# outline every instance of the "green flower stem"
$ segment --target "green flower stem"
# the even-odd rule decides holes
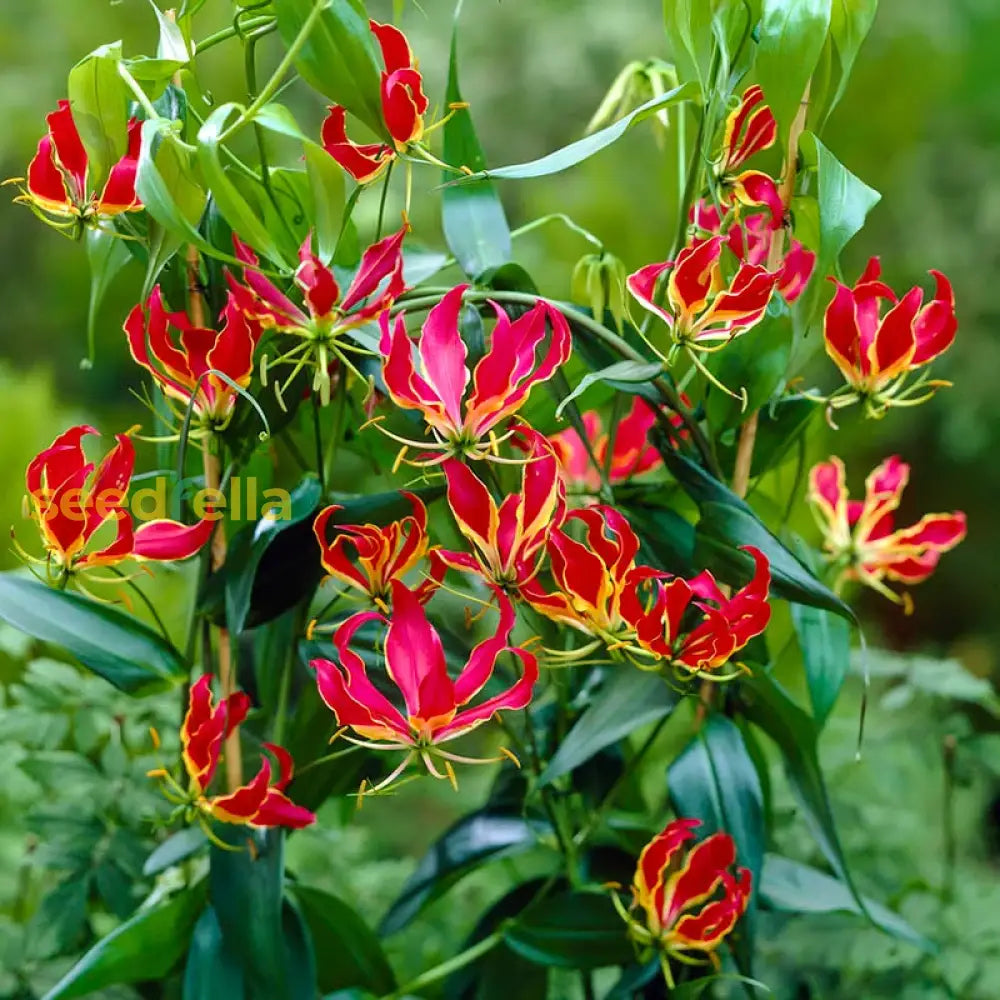
[[[158,120],[162,117],[153,106],[148,96],[129,71],[124,62],[118,61],[117,68],[119,75],[127,85],[146,114],[147,118],[153,120]]]
[[[512,239],[524,235],[549,223],[557,221],[562,223],[573,232],[579,235],[599,251],[604,252],[604,243],[597,236],[578,224],[566,213],[551,213],[531,221],[511,232]]]
[[[445,978],[475,961],[486,954],[503,941],[504,935],[503,930],[498,930],[449,959],[421,974],[397,990],[383,996],[378,1000],[399,1000]]]
[[[256,115],[277,93],[287,72],[290,70],[316,24],[328,4],[328,0],[317,0],[297,35],[276,69],[262,90],[240,116],[219,135],[219,143],[223,144],[253,119]]]
[[[233,25],[210,34],[200,42],[196,43],[194,47],[194,54],[198,55],[231,38],[244,35],[268,24],[273,32],[276,28],[276,23],[273,17],[265,15],[246,20],[239,28]]]

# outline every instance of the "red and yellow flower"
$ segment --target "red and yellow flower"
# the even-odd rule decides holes
[[[48,131],[39,141],[36,154],[30,163],[19,200],[63,226],[71,226],[77,236],[84,224],[96,225],[103,219],[143,209],[134,187],[141,139],[141,123],[133,118],[128,123],[127,148],[123,157],[111,167],[106,181],[99,192],[95,188],[88,157],[75,124],[69,101],[61,99],[56,110],[47,116]]]
[[[208,819],[256,828],[278,827],[301,828],[312,824],[316,817],[312,812],[292,802],[284,792],[293,777],[293,764],[290,754],[280,746],[265,742],[263,746],[277,760],[279,772],[275,781],[270,761],[263,756],[258,774],[246,784],[226,794],[211,796],[208,792],[217,769],[225,740],[245,718],[250,708],[250,699],[242,692],[236,692],[216,703],[212,692],[210,675],[204,675],[191,686],[188,709],[181,728],[182,761],[187,780],[184,786],[162,767],[148,773],[161,780],[166,797],[184,810],[189,820],[197,818],[209,836],[214,840],[207,826]]]
[[[135,462],[134,445],[127,434],[116,434],[116,444],[97,466],[87,460],[81,443],[86,435],[100,436],[94,427],[82,425],[67,430],[31,461],[26,470],[26,486],[32,517],[38,525],[46,551],[46,565],[49,576],[62,585],[70,574],[103,566],[112,566],[128,559],[163,561],[184,560],[199,551],[212,535],[214,520],[208,517],[190,526],[168,519],[149,520],[135,528],[125,502]]]
[[[662,968],[669,987],[673,987],[669,957],[689,964],[697,954],[717,965],[716,950],[746,911],[751,897],[753,880],[751,870],[736,865],[736,850],[732,836],[720,831],[691,846],[701,822],[696,819],[678,819],[669,823],[641,852],[632,885],[632,906],[627,912],[617,896],[613,897],[619,911],[628,923],[631,935],[637,943],[660,954]]]
[[[470,763],[475,761],[443,749],[443,745],[477,728],[499,712],[522,709],[529,703],[538,672],[535,656],[508,643],[516,620],[512,603],[501,592],[496,593],[501,618],[496,633],[473,648],[466,666],[455,680],[450,677],[440,636],[430,623],[417,596],[398,580],[392,582],[392,616],[388,619],[377,612],[361,612],[346,620],[332,636],[338,659],[312,659],[320,695],[337,719],[338,725],[355,734],[344,738],[375,750],[403,750],[406,756],[390,775],[369,791],[380,791],[396,779],[417,756],[432,776],[454,780],[453,762]],[[389,678],[398,690],[404,707],[402,711],[370,681],[363,658],[349,647],[358,630],[371,621],[388,625],[384,645],[385,666]],[[510,653],[524,665],[521,677],[505,691],[466,708],[493,676],[497,660],[504,653]],[[435,767],[434,758],[443,759],[444,775]]]
[[[429,103],[422,89],[422,79],[406,36],[396,27],[371,20],[369,24],[382,52],[384,67],[381,77],[381,97],[384,132],[389,141],[361,144],[353,143],[346,135],[346,108],[332,105],[322,128],[321,139],[323,148],[360,184],[374,180],[396,156],[406,151],[411,144],[419,142],[424,133],[424,115]]]
[[[407,231],[405,227],[367,248],[346,292],[342,293],[334,273],[311,251],[311,237],[306,239],[299,250],[300,263],[294,275],[294,284],[301,295],[303,305],[297,305],[261,272],[257,255],[234,234],[233,239],[236,255],[244,265],[242,285],[231,275],[227,275],[231,292],[240,310],[263,328],[293,335],[301,339],[299,344],[275,358],[270,364],[284,363],[291,366],[293,372],[278,389],[279,396],[306,363],[315,369],[313,389],[320,391],[324,404],[329,400],[331,362],[338,361],[356,372],[349,356],[370,353],[357,342],[345,339],[350,333],[385,314],[404,290],[402,244]]]
[[[907,375],[927,365],[952,345],[957,328],[954,296],[950,281],[938,271],[930,271],[936,282],[935,296],[925,304],[923,290],[916,286],[900,299],[880,278],[880,261],[874,256],[853,288],[837,282],[835,295],[827,309],[824,321],[824,338],[827,353],[841,371],[847,383],[846,390],[827,399],[830,407],[837,408],[863,400],[870,415],[879,416],[890,406],[915,405],[927,399],[946,382],[930,381],[924,376],[906,387]],[[890,303],[888,310],[882,315],[882,303]]]
[[[520,409],[535,384],[547,380],[569,358],[572,337],[566,319],[555,307],[542,300],[514,322],[495,304],[496,320],[486,352],[471,374],[472,391],[467,396],[470,380],[466,348],[458,328],[462,299],[468,285],[455,286],[428,314],[415,349],[407,333],[404,313],[400,313],[391,325],[387,314],[381,315],[383,375],[390,398],[399,407],[420,411],[434,439],[428,443],[400,439],[407,447],[440,449],[444,454],[434,462],[443,461],[446,455],[480,459],[489,457],[496,451],[495,429]]]
[[[336,524],[334,540],[329,541],[330,521],[343,507],[336,505],[328,506],[316,516],[313,529],[321,550],[321,563],[332,578],[361,593],[382,610],[387,611],[393,581],[401,580],[424,560],[428,554],[427,511],[420,498],[411,493],[403,493],[412,505],[412,514],[383,526],[371,524]],[[433,574],[413,592],[423,603],[431,597],[438,584]],[[354,557],[349,556],[348,548],[353,549]]]
[[[777,184],[769,175],[757,170],[740,170],[743,164],[753,156],[770,148],[777,139],[777,125],[771,110],[764,101],[763,89],[757,84],[745,89],[739,104],[728,116],[725,124],[721,152],[715,164],[716,177],[724,201],[738,211],[741,205],[750,206],[763,204],[770,210],[770,227],[777,229],[783,225],[784,208]]]
[[[238,394],[234,386],[244,389],[249,385],[253,369],[253,356],[261,329],[239,309],[233,296],[229,295],[221,316],[221,331],[194,325],[185,312],[171,312],[166,309],[159,286],[155,286],[146,303],[134,306],[124,325],[131,354],[135,361],[150,372],[168,398],[177,402],[185,411],[189,406],[202,432],[222,430],[231,418]]]
[[[809,477],[809,497],[824,536],[824,548],[831,563],[839,572],[838,585],[847,580],[856,580],[912,611],[912,604],[907,593],[898,593],[888,586],[888,581],[912,586],[922,582],[932,574],[942,554],[956,546],[966,536],[966,515],[962,512],[927,514],[910,527],[895,529],[894,515],[909,479],[910,466],[892,455],[870,473],[866,480],[866,492],[864,501],[849,501],[844,463],[836,456],[813,467]]]
[[[565,492],[557,458],[544,437],[527,428],[519,428],[528,456],[523,466],[521,492],[505,496],[498,506],[490,491],[467,466],[453,458],[445,461],[443,468],[447,483],[448,504],[463,535],[472,546],[473,552],[459,552],[441,549],[434,554],[445,566],[479,575],[506,593],[517,595],[521,587],[536,576],[550,530],[561,523],[566,511]]]

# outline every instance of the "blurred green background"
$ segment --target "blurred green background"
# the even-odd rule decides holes
[[[909,618],[880,598],[857,595],[870,642],[896,649],[954,657],[982,679],[996,679],[1000,625],[998,581],[1000,466],[992,463],[1000,416],[993,387],[1000,364],[994,278],[1000,247],[1000,130],[1000,7],[992,0],[917,3],[883,0],[878,19],[823,140],[850,169],[884,196],[844,256],[845,275],[852,281],[871,254],[880,254],[886,278],[898,291],[927,280],[927,268],[942,269],[955,284],[960,325],[957,343],[934,372],[957,383],[921,409],[893,411],[881,422],[865,422],[852,410],[811,446],[814,460],[836,453],[846,460],[855,492],[874,463],[895,451],[915,467],[900,517],[906,524],[928,511],[961,508],[969,514],[970,540],[943,559],[936,576],[915,591],[916,613]],[[121,334],[121,322],[139,290],[139,269],[121,274],[100,312],[95,367],[83,367],[89,277],[83,249],[40,224],[28,210],[0,197],[0,525],[32,539],[33,528],[20,517],[24,466],[62,427],[86,419],[110,434],[143,418],[129,390],[141,384]],[[461,41],[463,89],[492,165],[529,159],[576,139],[620,68],[631,59],[664,56],[659,1],[469,0],[464,11]],[[824,749],[851,855],[859,860],[861,883],[877,897],[941,879],[942,737],[989,726],[996,705],[985,685],[959,695],[943,682],[916,684],[909,699],[884,702],[877,683],[863,770],[853,762],[860,683],[848,687]],[[941,914],[911,901],[910,919],[959,943],[948,955],[948,977],[914,972],[925,960],[890,946],[875,932],[820,922],[804,932],[778,926],[797,950],[765,956],[774,976],[808,967],[815,992],[781,996],[908,996],[997,997],[998,969],[982,973],[983,956],[1000,950],[1000,931],[981,918],[1000,911],[986,811],[996,783],[996,742],[970,744],[986,765],[947,779],[964,787],[948,821],[959,824],[962,859],[953,909]],[[0,7],[0,178],[22,174],[74,62],[98,45],[121,37],[127,55],[155,47],[156,24],[146,0],[6,0]],[[598,235],[631,269],[666,255],[676,223],[671,168],[647,125],[573,172],[501,188],[512,226],[561,210]],[[387,803],[373,803],[347,833],[327,827],[293,840],[302,872],[381,909],[456,807],[449,791],[421,784],[401,805],[413,810],[403,831]],[[563,229],[548,226],[518,241],[516,255],[548,295],[568,296],[571,268],[588,247]],[[406,8],[404,21],[432,95],[442,96],[452,4],[424,0]],[[455,949],[448,932],[472,920],[490,893],[473,880],[441,907],[433,933],[394,945],[411,971]],[[220,46],[205,57],[204,68],[216,101],[242,99],[240,50]],[[415,230],[424,243],[437,243],[436,172],[417,172]],[[0,812],[27,810],[48,786],[38,778],[35,784],[0,785]],[[301,123],[317,130],[324,108],[314,96],[291,92]],[[25,839],[19,822],[0,832],[3,867],[19,858]],[[830,987],[831,940],[850,955],[851,975]],[[228,20],[229,2],[210,0],[201,18],[206,32]],[[987,943],[964,939],[961,912],[976,922]],[[39,739],[23,723],[20,736],[3,727],[0,742]],[[980,984],[966,992],[934,992],[945,982]],[[368,4],[374,16],[389,17],[389,0]],[[22,655],[8,635],[0,657]],[[804,512],[797,525],[815,542]],[[822,369],[825,387],[834,385],[832,367]],[[777,806],[793,817],[794,804],[779,799]],[[3,551],[0,566],[15,565],[13,554]],[[474,797],[480,787],[474,778],[463,791]],[[6,910],[0,924],[26,917]]]

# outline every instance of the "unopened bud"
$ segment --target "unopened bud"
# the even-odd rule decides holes
[[[675,66],[658,59],[652,58],[647,60],[638,60],[628,63],[615,79],[601,104],[588,124],[586,132],[591,133],[616,121],[625,114],[656,97],[666,93],[679,84]],[[666,108],[656,111],[656,118],[665,129],[670,125]]]
[[[602,321],[606,311],[611,314],[618,332],[622,332],[625,314],[625,283],[628,272],[623,262],[613,255],[603,252],[585,255],[574,268],[571,284],[571,296],[573,301],[589,306],[595,319]]]

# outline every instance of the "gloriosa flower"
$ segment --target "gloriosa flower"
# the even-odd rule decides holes
[[[662,465],[661,455],[648,441],[648,433],[656,422],[656,414],[653,408],[638,396],[634,396],[629,410],[618,423],[611,452],[610,464],[607,464],[608,435],[604,433],[600,416],[595,410],[583,412],[582,417],[584,429],[593,451],[593,455],[601,467],[607,467],[607,478],[612,485],[624,482]],[[601,486],[601,478],[588,450],[575,429],[570,427],[549,437],[549,441],[559,459],[567,485],[581,492],[597,493]],[[670,421],[679,428],[682,422],[675,414]],[[690,402],[682,395],[682,403]]]
[[[927,514],[910,527],[895,529],[894,514],[909,478],[910,466],[892,455],[870,473],[866,480],[865,501],[850,501],[847,494],[845,465],[837,456],[813,467],[809,476],[809,496],[824,536],[824,548],[833,566],[840,570],[839,581],[856,580],[904,606],[908,613],[913,609],[908,593],[898,593],[889,587],[887,581],[911,585],[921,583],[933,573],[942,553],[954,548],[966,536],[966,518],[963,512]]]
[[[29,164],[24,188],[19,199],[38,211],[58,221],[56,225],[72,227],[74,235],[78,235],[83,225],[98,225],[101,219],[139,210],[143,207],[136,194],[135,181],[141,137],[141,123],[134,119],[129,120],[126,153],[111,169],[102,190],[98,192],[93,186],[88,157],[78,132],[68,100],[59,100],[58,109],[47,116],[48,131],[39,142],[36,154]]]
[[[249,385],[253,368],[253,356],[261,329],[239,309],[231,293],[221,314],[222,326],[221,331],[195,326],[184,312],[169,312],[165,306],[158,284],[145,303],[134,306],[124,325],[131,354],[135,361],[150,372],[167,397],[178,402],[185,411],[190,406],[201,431],[219,431],[229,423],[238,394],[231,384],[217,374],[221,374],[244,390]]]
[[[381,142],[366,144],[355,144],[346,136],[346,108],[332,105],[321,132],[322,147],[360,184],[368,183],[377,177],[395,156],[405,151],[410,144],[419,141],[424,133],[423,117],[429,102],[422,89],[422,79],[405,35],[395,26],[370,20],[370,29],[379,43],[385,68],[381,75],[381,100],[385,133],[392,143]]]
[[[185,810],[189,819],[197,818],[211,839],[215,840],[207,826],[208,819],[256,828],[278,827],[301,828],[312,824],[316,817],[312,812],[292,802],[284,792],[293,775],[291,755],[280,746],[265,742],[263,746],[276,758],[279,768],[278,780],[272,781],[272,766],[266,757],[262,758],[260,770],[250,782],[225,795],[208,795],[226,738],[245,719],[250,707],[250,700],[244,692],[236,692],[216,703],[211,690],[211,678],[206,673],[191,686],[188,709],[181,728],[182,759],[187,780],[186,788],[164,768],[153,769],[148,775],[161,779],[167,799]]]
[[[435,440],[429,443],[399,439],[407,447],[440,449],[444,454],[477,459],[489,457],[495,449],[494,429],[523,405],[534,385],[548,379],[570,357],[571,335],[565,316],[543,300],[513,322],[495,303],[496,319],[487,351],[471,374],[472,392],[466,397],[471,375],[466,364],[468,351],[460,335],[459,320],[463,295],[468,286],[463,284],[451,289],[426,317],[416,349],[408,336],[403,312],[391,324],[386,314],[381,315],[383,376],[390,397],[397,406],[421,412]],[[539,362],[535,360],[551,328],[550,341]],[[420,362],[415,366],[414,353]]]
[[[766,266],[773,241],[778,231],[770,226],[767,212],[754,212],[729,222],[722,218],[716,207],[703,200],[690,211],[690,220],[701,230],[710,236],[725,234],[727,245],[738,260],[760,266]],[[790,305],[803,293],[815,268],[816,254],[808,250],[797,240],[790,239],[789,247],[782,257],[776,289]]]
[[[313,529],[321,550],[321,562],[331,577],[358,591],[383,610],[388,610],[392,582],[401,579],[425,559],[429,548],[426,507],[414,493],[403,493],[412,505],[412,513],[383,527],[372,524],[336,524],[334,541],[329,541],[330,521],[342,507],[338,505],[328,506],[315,517]],[[414,591],[422,603],[431,597],[439,582],[432,576]],[[348,553],[348,547],[354,550],[354,559]]]
[[[777,124],[770,109],[765,103],[762,89],[758,84],[745,89],[739,104],[726,118],[721,153],[715,165],[716,175],[724,200],[738,211],[741,205],[752,206],[762,204],[770,209],[770,227],[777,229],[783,225],[784,207],[776,183],[768,174],[755,170],[745,170],[737,173],[742,165],[755,154],[765,151],[773,145],[777,136]]]
[[[908,374],[927,365],[951,346],[957,329],[952,288],[947,278],[938,271],[930,271],[937,283],[934,299],[924,304],[922,288],[914,287],[900,299],[881,279],[879,258],[873,256],[853,289],[838,282],[836,292],[825,314],[824,335],[826,351],[847,380],[846,392],[834,394],[827,402],[834,409],[862,400],[871,416],[881,416],[889,406],[912,406],[925,401],[940,387],[950,383],[928,380],[925,374],[909,386],[905,385]],[[891,302],[889,310],[881,316],[881,302]]]
[[[26,470],[26,486],[33,518],[38,525],[47,554],[46,567],[61,585],[70,574],[103,566],[112,566],[128,559],[166,561],[185,559],[196,553],[210,539],[215,522],[207,517],[190,526],[168,519],[149,520],[135,528],[125,502],[134,467],[134,445],[127,434],[116,434],[116,443],[97,467],[86,459],[81,442],[86,435],[100,435],[92,426],[80,425],[65,431],[31,461]]]
[[[732,837],[724,832],[715,833],[692,847],[688,846],[701,822],[696,819],[678,819],[671,822],[645,846],[639,857],[632,887],[633,900],[630,912],[626,912],[617,896],[613,897],[619,911],[628,923],[631,935],[640,944],[660,953],[662,968],[669,987],[674,988],[668,958],[674,957],[687,964],[692,961],[692,953],[698,953],[717,965],[715,951],[747,910],[752,890],[752,873],[746,867],[735,867],[736,851]],[[642,911],[640,920],[633,915],[637,909]]]
[[[490,491],[469,468],[456,459],[446,459],[443,467],[447,483],[448,504],[462,533],[473,549],[472,553],[438,550],[433,557],[449,567],[476,574],[512,596],[518,596],[521,587],[535,577],[551,527],[561,524],[566,511],[565,492],[557,458],[543,436],[523,427],[519,429],[528,456],[523,466],[521,491],[504,497],[498,507]]]
[[[466,734],[492,718],[498,712],[522,709],[529,703],[538,672],[535,656],[508,643],[516,620],[510,599],[497,591],[500,619],[497,631],[474,648],[464,669],[454,681],[449,675],[441,639],[429,622],[417,596],[398,580],[392,582],[392,617],[388,619],[376,612],[360,612],[345,621],[333,635],[338,660],[312,659],[320,695],[335,715],[340,726],[356,734],[345,738],[373,749],[405,751],[405,757],[389,776],[368,791],[378,792],[396,779],[417,756],[432,776],[455,781],[452,762],[471,763],[476,761],[444,750],[441,745]],[[401,695],[405,710],[401,711],[369,679],[363,658],[349,647],[358,629],[370,622],[380,622],[388,626],[384,644],[385,670]],[[522,661],[523,674],[509,689],[472,707],[466,707],[491,678],[498,658],[506,651]],[[444,760],[444,775],[435,767],[434,757]]]
[[[365,250],[359,268],[343,295],[334,274],[311,250],[311,237],[307,237],[299,251],[300,263],[294,275],[294,284],[302,295],[303,306],[297,305],[261,273],[258,256],[234,234],[233,239],[236,255],[244,264],[244,285],[227,275],[231,292],[241,310],[262,327],[301,338],[301,343],[273,359],[270,364],[285,362],[292,365],[292,374],[279,389],[279,396],[306,363],[315,367],[313,388],[321,392],[324,404],[328,402],[330,382],[328,370],[331,361],[338,360],[355,371],[349,355],[367,353],[361,345],[345,339],[345,335],[386,313],[404,290],[402,244],[407,231],[405,227],[396,233],[382,239]]]

